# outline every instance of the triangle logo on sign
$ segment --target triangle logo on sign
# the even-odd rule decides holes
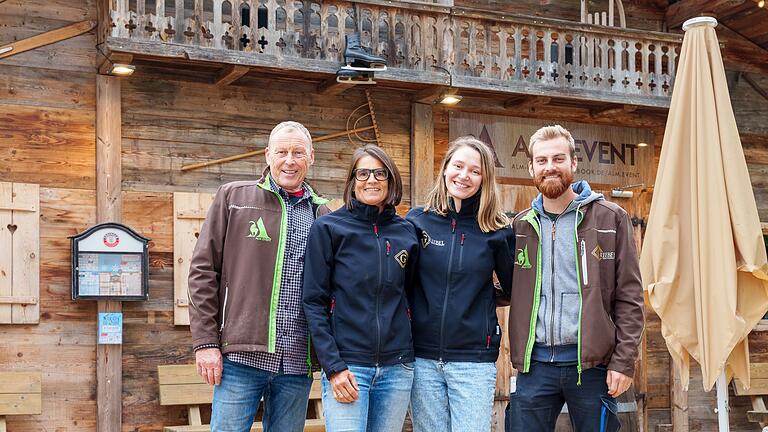
[[[498,168],[504,168],[503,164],[499,160],[497,153],[493,144],[489,133],[486,126],[484,124],[479,138],[478,139],[488,145],[492,151],[494,159],[495,167]]]

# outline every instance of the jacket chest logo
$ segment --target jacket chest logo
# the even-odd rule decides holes
[[[598,261],[605,260],[611,260],[615,259],[615,252],[609,252],[603,251],[599,244],[593,249],[592,254]]]
[[[528,269],[532,267],[529,259],[528,250],[528,245],[524,246],[526,247],[517,250],[516,262],[514,263],[524,269]]]
[[[394,259],[399,263],[400,267],[404,269],[407,263],[408,259],[408,252],[405,250],[401,250],[401,251],[397,253],[394,257]]]
[[[422,248],[425,248],[430,245],[430,244],[436,246],[443,247],[445,246],[445,242],[441,240],[436,240],[432,239],[426,231],[422,231],[421,238],[421,242]]]
[[[268,242],[272,240],[268,234],[263,221],[263,218],[259,218],[258,221],[249,221],[249,234],[246,236],[249,238],[254,238],[260,241],[266,241]]]

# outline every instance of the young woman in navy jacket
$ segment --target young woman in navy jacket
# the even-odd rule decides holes
[[[420,247],[413,226],[397,215],[394,211],[402,196],[402,183],[400,173],[391,158],[378,146],[365,146],[354,153],[348,175],[344,195],[345,207],[317,219],[310,230],[305,261],[303,302],[314,348],[323,369],[322,382],[322,397],[327,430],[331,432],[352,431],[400,431],[407,411],[414,371],[414,359],[407,294],[413,275],[414,263]]]
[[[416,272],[416,281],[411,297],[412,323],[416,361],[411,403],[414,432],[452,431],[456,432],[489,431],[496,380],[495,362],[498,356],[501,334],[496,315],[496,297],[500,295],[508,298],[511,288],[514,236],[507,217],[502,210],[495,184],[495,164],[492,149],[473,137],[462,137],[452,142],[444,159],[434,186],[427,198],[425,207],[412,209],[405,218],[416,227],[421,246]],[[501,286],[501,294],[495,290],[493,277],[495,271]]]

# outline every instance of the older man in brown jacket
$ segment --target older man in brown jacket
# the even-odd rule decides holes
[[[202,229],[191,261],[189,278],[190,324],[198,372],[214,389],[211,429],[218,432],[249,431],[261,399],[265,401],[263,424],[266,431],[302,432],[312,380],[308,329],[301,302],[304,253],[309,230],[316,217],[327,212],[326,200],[317,196],[304,180],[314,158],[311,137],[305,127],[296,122],[282,122],[273,129],[265,152],[268,168],[259,180],[234,182],[222,186],[217,192]]]

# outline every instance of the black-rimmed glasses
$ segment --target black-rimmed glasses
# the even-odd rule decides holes
[[[383,168],[373,169],[362,168],[360,169],[355,169],[353,172],[354,177],[359,181],[363,182],[369,179],[371,174],[373,174],[374,178],[379,181],[384,181],[388,179],[389,173],[387,169]]]

